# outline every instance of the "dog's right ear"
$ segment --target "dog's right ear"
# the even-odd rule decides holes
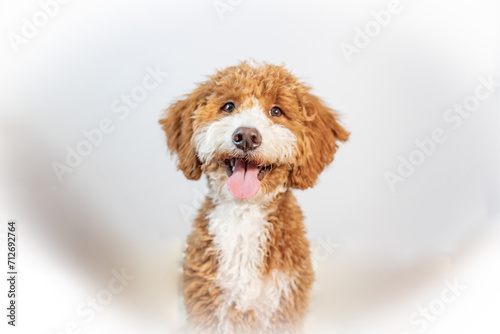
[[[166,111],[166,116],[159,121],[166,134],[168,149],[173,153],[177,154],[178,158],[178,167],[189,180],[198,180],[201,175],[201,163],[196,154],[196,150],[192,140],[193,134],[193,118],[195,110],[206,103],[207,98],[211,93],[211,89],[209,83],[203,83],[198,87],[188,96],[184,99],[176,102],[169,107]]]

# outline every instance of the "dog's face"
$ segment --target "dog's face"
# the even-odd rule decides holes
[[[349,134],[338,122],[334,113],[315,96],[309,93],[309,88],[300,82],[289,72],[282,67],[267,64],[252,66],[244,62],[238,65],[219,71],[207,81],[201,84],[185,99],[177,102],[170,107],[165,118],[160,121],[166,134],[169,149],[178,155],[178,168],[182,170],[188,179],[199,179],[202,173],[206,174],[212,188],[226,195],[230,194],[241,199],[273,193],[280,189],[293,188],[304,189],[314,185],[319,174],[332,160],[337,147],[337,141],[347,141]]]

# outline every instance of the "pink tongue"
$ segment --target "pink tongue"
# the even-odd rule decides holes
[[[258,166],[251,163],[250,162],[246,162],[242,159],[236,159],[234,170],[232,175],[228,179],[227,183],[230,193],[234,196],[241,199],[245,199],[250,198],[256,195],[260,187],[260,182],[257,177],[258,173]]]

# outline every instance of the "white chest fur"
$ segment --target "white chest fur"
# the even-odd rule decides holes
[[[229,308],[233,307],[242,312],[253,310],[256,314],[262,326],[266,327],[272,315],[279,307],[283,297],[287,297],[289,293],[290,282],[288,278],[275,270],[269,277],[261,277],[260,270],[264,257],[265,246],[269,239],[268,228],[270,224],[267,220],[267,212],[262,209],[262,204],[247,204],[240,200],[235,200],[217,204],[214,210],[208,215],[209,223],[209,233],[214,236],[213,241],[217,252],[218,260],[216,283],[222,292],[220,299],[220,306],[217,312],[221,326],[221,333],[231,332],[229,325],[224,323]]]

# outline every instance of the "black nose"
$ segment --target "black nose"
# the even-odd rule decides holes
[[[258,130],[254,128],[240,127],[233,133],[233,138],[232,140],[236,147],[246,153],[248,151],[255,149],[261,145],[262,141],[262,137]]]

